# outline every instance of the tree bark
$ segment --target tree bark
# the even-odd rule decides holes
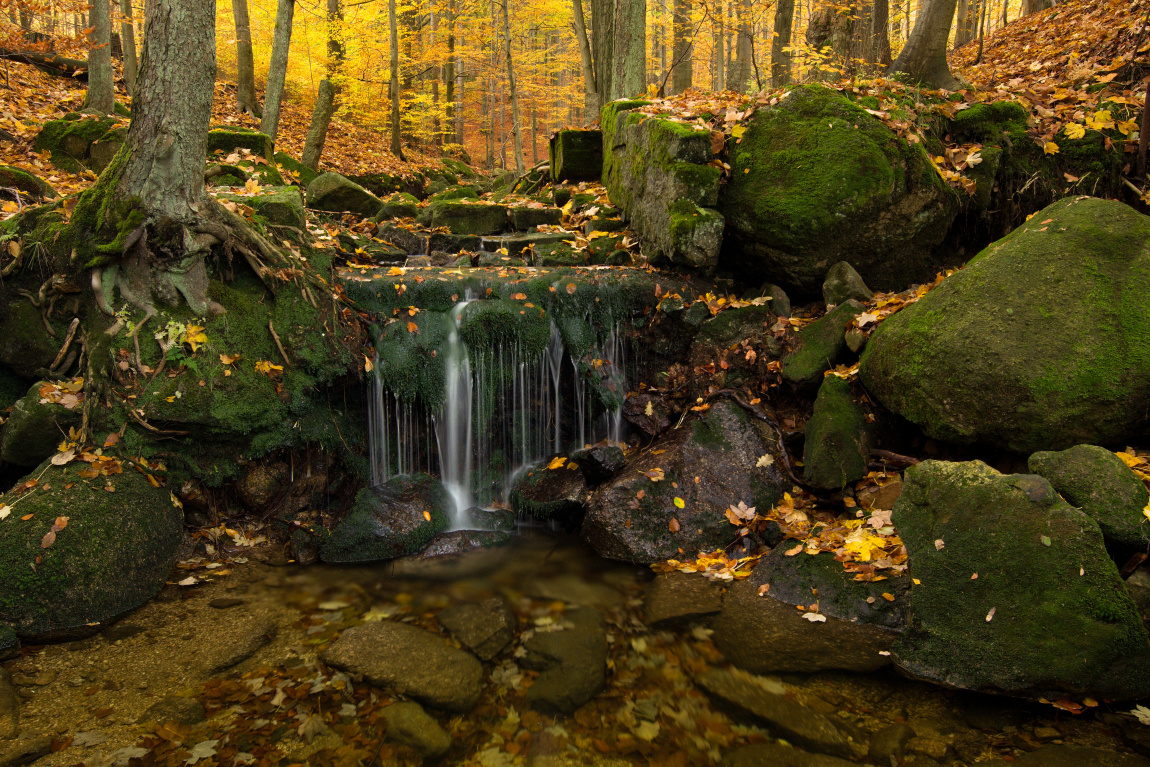
[[[673,13],[672,73],[671,82],[671,94],[681,93],[693,86],[693,29],[690,16],[690,0],[674,0]]]
[[[614,71],[611,84],[611,100],[636,96],[645,93],[646,77],[646,0],[617,0],[614,30]]]
[[[389,16],[390,58],[389,86],[391,135],[390,140],[390,149],[393,155],[401,160],[406,160],[402,151],[401,134],[399,71],[399,53],[398,30],[396,7],[396,0],[389,0],[388,12]]]
[[[93,31],[90,37],[88,90],[86,104],[86,110],[102,114],[111,114],[114,110],[114,89],[111,50],[111,21],[109,0],[93,0],[91,14]]]
[[[512,129],[513,133],[516,171],[519,175],[523,175],[525,171],[524,165],[522,131],[519,99],[516,85],[512,53],[512,43],[509,16],[509,8],[510,0],[502,0],[502,10],[508,89],[512,113]]]
[[[1024,0],[1022,15],[1028,15],[1051,8],[1055,5],[1054,0]]]
[[[269,67],[264,107],[260,130],[275,141],[278,131],[282,98],[285,86],[287,69],[293,25],[295,0],[278,0],[271,57]]]
[[[890,22],[889,17],[889,0],[874,0],[873,13],[872,43],[871,50],[873,58],[869,59],[874,63],[881,64],[884,69],[890,65],[892,61],[889,33]]]
[[[852,43],[855,37],[855,8],[853,4],[845,8],[838,6],[829,6],[818,9],[813,14],[808,24],[805,37],[809,47],[818,52],[824,57],[821,63],[810,75],[811,80],[830,82],[836,82],[851,71]]]
[[[121,14],[121,36],[123,48],[123,69],[125,84],[129,94],[134,95],[136,90],[136,84],[138,68],[138,59],[133,18],[132,0],[121,0],[120,4]]]
[[[615,46],[616,0],[591,0],[592,16],[592,45],[595,73],[595,85],[598,96],[595,114],[602,105],[614,99],[612,81],[615,76]]]
[[[450,10],[447,19],[448,26],[446,42],[447,54],[443,69],[445,122],[443,133],[443,139],[448,143],[453,143],[455,139],[455,117],[456,113],[455,100],[455,54],[456,40],[455,35],[456,17],[455,0],[448,5]]]
[[[328,18],[328,57],[327,66],[328,76],[319,83],[315,105],[301,160],[302,164],[313,170],[318,170],[318,166],[326,140],[326,134],[335,110],[335,98],[339,89],[335,79],[341,75],[344,50],[339,38],[343,19],[342,0],[327,0]]]
[[[773,87],[781,87],[791,83],[791,53],[788,49],[791,43],[792,29],[795,7],[795,0],[778,0],[774,23],[774,35],[772,43],[771,63],[772,83]]]
[[[748,92],[748,86],[753,77],[753,42],[751,26],[751,9],[749,0],[741,0],[739,6],[735,54],[727,78],[728,88],[738,92]]]
[[[960,86],[950,71],[946,56],[950,29],[955,13],[957,0],[925,0],[910,38],[897,59],[888,70],[888,75],[905,74],[913,81],[933,87],[954,90]]]
[[[592,122],[591,115],[598,116],[600,103],[599,94],[594,63],[592,56],[591,47],[586,28],[584,10],[581,0],[572,0],[573,6],[573,22],[580,53],[580,59],[584,84],[584,98],[585,122]]]
[[[232,0],[232,5],[237,41],[237,107],[241,113],[249,114],[258,118],[262,116],[256,93],[254,66],[254,58],[251,37],[251,30],[248,5],[248,0]]]
[[[713,38],[712,66],[713,72],[714,90],[720,92],[726,90],[725,76],[726,72],[724,51],[725,43],[724,20],[723,21],[721,2],[715,3],[719,10],[718,14],[712,16]]]

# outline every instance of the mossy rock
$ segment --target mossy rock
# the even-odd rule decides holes
[[[815,401],[812,415],[805,427],[803,480],[806,484],[817,490],[840,491],[864,477],[868,473],[869,443],[865,415],[854,399],[849,381],[832,375],[824,378]]]
[[[470,302],[462,312],[460,326],[460,335],[472,354],[491,353],[500,348],[518,348],[524,360],[534,359],[546,348],[550,337],[550,320],[545,310],[536,305],[529,307],[524,305],[530,301],[497,299]]]
[[[477,201],[479,198],[479,193],[475,187],[469,186],[453,186],[430,197],[429,201],[448,200],[473,200]]]
[[[507,225],[507,206],[485,203],[470,203],[450,201],[433,202],[424,210],[432,227],[447,227],[453,234],[462,235],[492,236],[502,233]]]
[[[847,349],[845,334],[846,327],[854,317],[863,312],[864,308],[858,301],[848,300],[818,320],[805,327],[798,333],[796,349],[784,359],[782,366],[782,377],[800,389],[813,390],[821,384],[824,373],[834,367]]]
[[[537,467],[524,475],[511,492],[510,505],[515,512],[531,516],[537,519],[567,522],[578,521],[582,515],[588,496],[588,491],[583,474],[579,470],[579,464],[569,460],[557,469],[550,469],[547,465]]]
[[[39,381],[16,403],[0,436],[0,459],[14,465],[28,467],[36,466],[56,453],[57,446],[66,439],[71,427],[80,427],[82,420],[82,408],[78,405],[70,409],[61,404],[47,402],[41,403],[40,386]]]
[[[553,207],[512,206],[509,211],[513,230],[525,231],[543,225],[558,225],[562,220],[562,212],[559,208]]]
[[[451,496],[439,481],[425,474],[396,477],[382,486],[361,490],[350,512],[331,532],[320,548],[321,560],[331,563],[349,563],[382,561],[420,552],[438,534],[447,529],[452,508]]]
[[[729,505],[741,503],[769,510],[790,486],[790,480],[780,469],[775,436],[765,424],[747,416],[738,406],[726,400],[718,400],[706,413],[658,442],[659,452],[643,452],[629,467],[599,487],[591,498],[580,535],[602,557],[645,564],[672,558],[689,558],[701,551],[712,551],[731,545],[738,533],[723,514]]]
[[[584,130],[567,129],[559,131],[551,138],[549,147],[551,176],[555,182],[572,181],[596,181],[600,179],[603,166],[603,133],[597,130]]]
[[[271,162],[274,154],[274,143],[270,136],[255,130],[236,127],[216,127],[209,130],[207,140],[207,154],[209,158],[217,152],[227,155],[238,149],[248,149],[252,154]]]
[[[276,167],[269,163],[251,161],[253,160],[243,159],[238,164],[250,177],[256,179],[262,186],[284,186],[287,182]]]
[[[314,179],[320,175],[318,172],[307,167],[297,160],[284,152],[275,152],[273,156],[274,161],[283,171],[302,187],[306,188]]]
[[[861,302],[869,301],[873,294],[856,270],[847,262],[843,261],[832,266],[828,272],[822,286],[822,294],[824,302],[828,307],[833,307],[851,299]]]
[[[93,624],[107,623],[144,603],[162,588],[171,571],[183,533],[183,513],[171,500],[167,487],[154,487],[143,474],[125,462],[122,473],[88,478],[81,475],[90,468],[87,463],[75,462],[59,468],[46,462],[27,477],[39,479],[38,486],[19,500],[19,513],[33,515],[31,520],[8,519],[0,527],[0,572],[6,573],[4,590],[0,590],[0,622],[10,624],[24,641],[49,641],[93,632]],[[58,517],[67,517],[67,526],[55,533],[55,541],[44,547],[44,539]]]
[[[541,244],[536,247],[536,256],[537,266],[545,267],[584,266],[588,264],[588,255],[586,251],[575,247],[572,242],[561,241]]]
[[[91,144],[88,158],[85,164],[97,174],[102,173],[112,162],[127,140],[128,128],[124,127],[112,129]]]
[[[374,220],[381,221],[402,218],[414,218],[419,215],[420,209],[417,198],[410,194],[404,193],[396,193],[384,200],[382,209]]]
[[[1079,444],[1121,444],[1142,434],[1150,420],[1144,404],[1150,399],[1150,318],[1145,299],[1150,287],[1150,218],[1118,202],[1087,198],[1068,198],[1046,208],[1010,235],[992,245],[916,303],[889,318],[872,334],[861,360],[860,377],[869,392],[888,409],[918,425],[928,436],[952,442],[982,442],[1023,453],[1067,448]]]
[[[4,413],[26,394],[28,385],[27,381],[18,376],[5,366],[0,365],[0,413]]]
[[[5,624],[0,624],[0,661],[8,660],[17,656],[20,650],[20,641],[15,631],[12,627]]]
[[[45,122],[34,140],[34,147],[38,152],[47,151],[51,152],[51,163],[57,167],[70,173],[78,173],[84,169],[88,160],[93,142],[100,140],[120,121],[116,118],[87,116],[72,113],[59,120],[52,120]]]
[[[312,209],[335,212],[351,211],[365,217],[372,217],[379,213],[383,204],[381,200],[364,188],[346,177],[334,172],[327,172],[315,178],[307,187],[307,206]]]
[[[1002,475],[980,462],[950,463],[928,460],[906,471],[903,493],[896,503],[892,520],[908,550],[909,574],[916,580],[910,592],[908,628],[891,648],[894,662],[904,674],[952,687],[1032,698],[1058,699],[1069,695],[1114,700],[1140,699],[1150,695],[1150,642],[1140,616],[1107,552],[1097,522],[1063,501],[1046,480],[1034,475]]]
[[[689,310],[680,311],[677,316],[681,321],[688,311],[690,316],[680,323],[684,335],[695,332],[687,357],[691,369],[715,365],[714,383],[721,388],[739,387],[767,374],[767,366],[782,350],[768,330],[775,318],[769,306],[749,306],[725,310],[712,317],[704,301],[696,301]],[[743,342],[750,342],[760,349],[753,360],[748,360],[745,352],[741,351]],[[708,318],[700,325],[689,324],[700,310],[696,306],[706,310]],[[664,303],[664,311],[669,307]]]
[[[37,200],[55,198],[60,195],[45,181],[31,173],[12,166],[0,165],[0,186],[14,188],[25,194]]]
[[[288,187],[269,187],[264,189],[261,194],[251,197],[225,194],[217,195],[221,198],[250,206],[256,213],[272,224],[292,227],[303,230],[306,225],[306,216],[303,198],[298,187],[290,186]]]
[[[17,298],[0,307],[0,326],[5,330],[0,335],[0,362],[21,377],[28,379],[37,377],[37,371],[45,369],[51,364],[59,350],[58,346],[60,342],[48,335],[44,327],[40,309],[33,306],[26,298]]]
[[[875,117],[834,90],[813,84],[794,89],[777,106],[758,110],[750,120],[740,143],[732,148],[732,174],[719,208],[729,223],[733,247],[726,251],[725,267],[754,281],[770,279],[809,295],[817,294],[829,266],[846,260],[874,287],[897,291],[933,275],[932,250],[941,242],[959,209],[958,197],[939,176],[922,145],[905,142]]]
[[[1031,472],[1044,477],[1065,500],[1091,517],[1097,522],[1108,545],[1120,554],[1120,564],[1125,564],[1126,557],[1139,551],[1146,551],[1150,538],[1150,522],[1143,512],[1150,503],[1146,486],[1115,453],[1095,445],[1079,445],[1060,452],[1037,452],[1029,458],[1028,467]]]

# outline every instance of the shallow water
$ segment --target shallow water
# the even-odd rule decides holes
[[[41,767],[257,764],[356,767],[420,764],[415,752],[384,737],[387,706],[398,697],[322,665],[316,655],[348,627],[377,620],[403,621],[446,635],[434,616],[445,607],[499,596],[511,603],[520,624],[515,640],[485,666],[481,701],[467,715],[428,711],[452,737],[452,748],[440,763],[466,765],[719,765],[733,748],[776,740],[766,726],[733,715],[706,696],[691,680],[708,669],[726,667],[704,624],[653,632],[642,621],[643,590],[654,576],[649,570],[605,562],[574,541],[527,530],[509,545],[436,560],[413,559],[367,567],[296,566],[260,550],[237,550],[215,567],[205,559],[179,573],[203,579],[195,586],[170,585],[154,600],[95,637],[68,644],[26,649],[22,657],[5,664],[20,692],[21,739],[50,737],[52,751],[35,763]],[[766,683],[772,690],[783,684],[787,698],[832,720],[851,740],[855,760],[866,764],[870,734],[902,722],[915,730],[902,765],[971,764],[999,758],[1014,759],[1050,745],[1071,744],[1128,753],[1116,714],[1130,707],[1101,708],[1076,717],[1051,707],[945,690],[884,672],[865,676],[846,674],[789,675]],[[581,604],[603,611],[608,644],[606,690],[569,716],[538,713],[525,704],[525,694],[538,674],[520,666],[524,634],[563,625],[564,616]],[[186,725],[137,724],[147,709],[171,695],[203,703],[206,720]]]

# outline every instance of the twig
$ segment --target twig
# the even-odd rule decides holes
[[[274,328],[272,320],[269,320],[269,329],[275,343],[284,360],[287,367],[291,368],[291,362],[282,345],[279,337]]]
[[[162,430],[150,424],[137,414],[135,409],[129,406],[127,411],[131,417],[147,430],[157,435],[165,437],[172,437],[187,436],[190,432],[186,431],[172,430]]]
[[[869,451],[871,455],[893,463],[900,463],[908,465],[918,465],[922,460],[909,456],[907,456],[885,450],[877,449],[873,449]]]

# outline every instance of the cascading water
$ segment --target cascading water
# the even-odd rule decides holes
[[[377,369],[369,414],[373,484],[382,484],[394,476],[415,472],[438,473],[455,504],[451,529],[466,529],[478,523],[467,514],[470,508],[503,504],[520,475],[551,456],[604,441],[618,445],[622,439],[622,401],[625,396],[628,358],[626,336],[617,325],[611,325],[578,360],[566,351],[560,329],[552,322],[547,344],[540,352],[528,352],[516,341],[499,341],[487,348],[469,349],[461,329],[471,297],[469,293],[448,313],[445,341],[436,349],[445,369],[443,405],[430,415],[420,404],[405,402],[384,388]]]

